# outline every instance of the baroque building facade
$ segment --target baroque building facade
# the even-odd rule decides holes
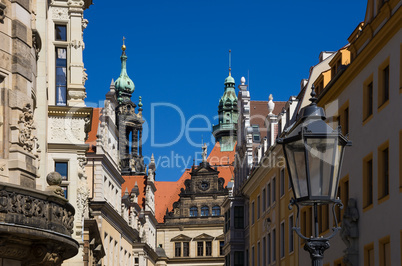
[[[75,255],[82,260],[83,243],[82,238],[82,224],[85,213],[78,189],[81,185],[85,197],[85,146],[86,133],[89,129],[92,111],[84,106],[85,90],[84,84],[86,77],[82,61],[83,40],[82,32],[87,22],[83,17],[83,12],[91,5],[93,1],[11,1],[5,0],[0,3],[1,62],[0,71],[1,104],[2,186],[2,229],[9,233],[2,233],[3,250],[0,261],[2,265],[59,265]]]
[[[299,226],[302,234],[308,237],[313,233],[313,212],[311,207],[300,208],[299,224],[296,224],[297,212],[286,209],[293,194],[281,150],[275,141],[278,136],[286,136],[297,119],[300,109],[309,104],[308,95],[314,85],[318,98],[318,105],[325,109],[328,123],[334,128],[340,126],[343,134],[353,141],[353,146],[346,151],[337,192],[344,205],[343,209],[337,208],[332,212],[330,206],[323,205],[318,208],[318,230],[321,237],[330,236],[332,227],[342,227],[341,231],[330,241],[331,247],[324,255],[324,266],[363,265],[392,265],[401,263],[401,218],[390,210],[396,209],[401,199],[401,153],[401,127],[397,115],[400,109],[401,65],[401,1],[380,1],[368,0],[365,19],[352,32],[346,45],[335,52],[322,52],[319,57],[319,63],[310,69],[309,78],[301,81],[301,89],[297,97],[290,97],[280,112],[264,112],[267,141],[256,148],[251,144],[253,130],[248,130],[249,94],[246,89],[239,98],[239,111],[237,156],[247,162],[246,166],[236,164],[234,188],[224,204],[224,212],[232,212],[230,230],[225,233],[225,252],[227,265],[304,265],[310,261],[309,253],[303,250],[305,242],[292,231],[292,227]],[[244,225],[238,226],[240,217],[244,217]]]

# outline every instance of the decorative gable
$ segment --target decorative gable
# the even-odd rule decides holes
[[[171,239],[171,242],[188,242],[192,240],[192,238],[182,234],[179,235]]]
[[[211,241],[215,238],[207,234],[204,233],[198,236],[193,239],[195,241]]]

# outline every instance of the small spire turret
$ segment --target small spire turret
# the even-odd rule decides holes
[[[129,101],[131,97],[131,94],[134,92],[135,88],[134,82],[130,79],[127,73],[126,66],[127,57],[125,52],[126,48],[125,44],[124,43],[125,38],[123,36],[122,54],[120,58],[121,60],[121,71],[120,75],[116,81],[115,82],[115,87],[117,94],[117,99],[119,103],[119,104],[123,102]]]

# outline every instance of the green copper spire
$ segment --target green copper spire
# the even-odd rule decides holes
[[[126,66],[127,57],[125,53],[126,47],[124,43],[125,38],[123,36],[122,54],[120,58],[121,60],[121,71],[120,75],[116,81],[115,82],[115,89],[117,93],[117,99],[119,103],[120,104],[126,101],[130,101],[131,95],[134,92],[135,88],[134,82],[130,79],[127,73]]]
[[[233,151],[236,140],[238,114],[237,99],[238,101],[235,91],[235,79],[231,76],[230,55],[230,49],[229,51],[229,76],[225,79],[224,86],[224,93],[219,102],[218,110],[219,120],[219,124],[213,127],[213,134],[215,137],[216,141],[220,143],[220,147],[221,151]]]

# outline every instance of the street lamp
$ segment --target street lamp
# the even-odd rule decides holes
[[[327,238],[319,237],[318,227],[317,210],[317,205],[333,204],[333,212],[336,224],[335,206],[343,207],[342,203],[336,196],[344,150],[345,146],[350,146],[351,142],[341,134],[340,126],[337,130],[332,129],[325,121],[326,118],[324,110],[316,105],[317,97],[316,99],[313,85],[310,99],[311,103],[302,109],[300,114],[301,118],[297,122],[284,137],[277,139],[277,143],[282,145],[294,195],[289,206],[296,205],[297,209],[297,217],[296,226],[298,226],[299,214],[299,205],[306,206],[313,206],[314,210],[314,236],[308,237],[301,234],[300,227],[294,227],[293,229],[299,236],[307,241],[304,249],[309,251],[313,266],[318,266],[323,265],[323,254],[325,250],[329,248],[329,241],[341,227],[334,227],[331,235]]]

